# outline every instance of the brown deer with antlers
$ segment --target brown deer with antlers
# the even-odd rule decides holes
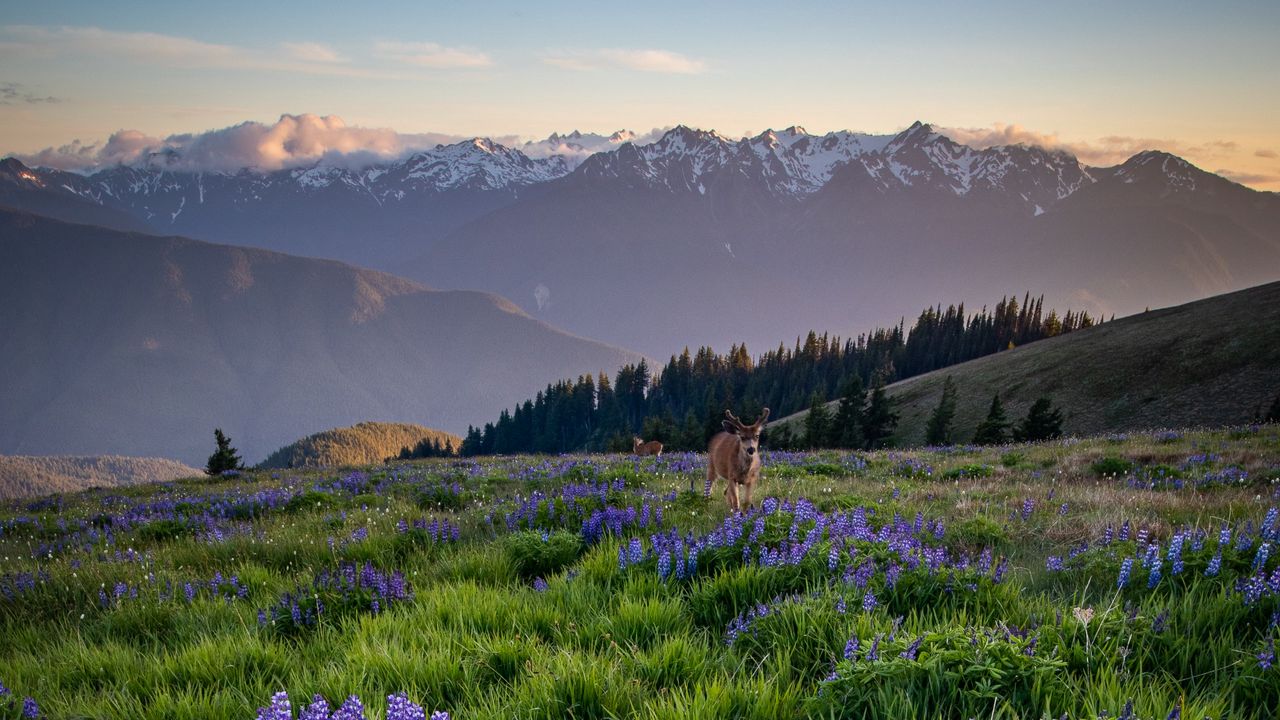
[[[660,456],[664,447],[662,443],[658,441],[654,441],[644,442],[640,437],[633,437],[633,454],[641,456],[649,455]]]
[[[706,486],[708,493],[716,478],[724,478],[727,482],[725,497],[731,510],[741,510],[744,504],[748,509],[752,506],[751,495],[758,481],[760,468],[759,437],[769,415],[769,408],[764,408],[761,416],[756,422],[748,425],[741,422],[728,409],[723,423],[725,430],[712,437],[709,444]],[[691,491],[696,491],[691,480]]]

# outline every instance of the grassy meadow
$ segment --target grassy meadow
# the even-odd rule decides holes
[[[703,456],[568,456],[426,461],[337,470],[273,471],[49,497],[0,505],[0,684],[0,718],[23,717],[24,698],[49,718],[251,719],[284,717],[282,691],[298,713],[319,694],[334,708],[356,695],[368,719],[421,717],[398,694],[431,712],[470,718],[1274,718],[1280,703],[1280,668],[1273,664],[1280,612],[1280,426],[1137,434],[1036,444],[854,453],[767,453],[757,509],[730,516],[717,486],[705,494]]]

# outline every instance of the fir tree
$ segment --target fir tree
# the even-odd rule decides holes
[[[841,398],[832,428],[833,446],[850,449],[863,447],[864,439],[863,433],[864,411],[866,403],[866,393],[860,374],[854,373],[845,382],[841,390]]]
[[[951,376],[946,376],[940,401],[928,421],[926,436],[927,444],[936,446],[949,445],[953,444],[952,435],[952,423],[956,410],[956,388]]]
[[[1014,429],[1013,436],[1016,442],[1036,442],[1060,437],[1062,433],[1061,426],[1064,418],[1060,409],[1054,409],[1048,397],[1041,397],[1035,401],[1022,423]]]
[[[997,393],[993,398],[987,417],[977,428],[972,442],[977,445],[996,445],[1005,443],[1007,439],[1006,433],[1009,425]]]
[[[898,414],[892,410],[891,404],[884,390],[883,385],[877,385],[873,391],[865,415],[863,427],[866,448],[871,449],[881,448],[886,446],[896,429],[898,420]]]
[[[820,394],[815,391],[810,398],[810,405],[805,421],[805,445],[810,448],[818,448],[827,446],[829,442],[831,425],[830,412],[826,406]]]
[[[215,476],[220,475],[227,471],[238,471],[244,469],[243,463],[236,450],[231,446],[230,441],[220,428],[215,428],[215,438],[217,449],[208,459],[205,471],[208,475]]]

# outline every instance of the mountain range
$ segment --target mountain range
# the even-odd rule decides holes
[[[213,449],[213,428],[223,428],[249,463],[319,428],[344,426],[372,418],[460,430],[492,418],[515,398],[530,396],[552,378],[608,371],[640,356],[557,330],[499,297],[475,291],[438,291],[399,277],[331,261],[64,222],[24,212],[0,209],[0,406],[0,453],[162,456],[200,467]]]
[[[686,345],[772,347],[815,327],[843,333],[896,322],[902,307],[990,298],[993,289],[1044,293],[1048,303],[1101,315],[1124,314],[1233,290],[1280,277],[1280,195],[1250,190],[1167,153],[1145,151],[1114,167],[1089,167],[1067,152],[1021,145],[975,149],[917,122],[898,134],[808,133],[798,126],[739,139],[679,125],[647,143],[623,130],[610,136],[572,133],[512,148],[480,138],[357,168],[331,161],[274,172],[201,173],[186,171],[172,154],[155,154],[137,166],[117,166],[86,175],[26,167],[10,157],[0,168],[0,204],[121,229],[169,233],[339,260],[395,272],[431,286],[493,292],[511,298],[533,316],[576,333],[662,357]]]

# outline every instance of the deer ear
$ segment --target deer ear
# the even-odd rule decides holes
[[[737,435],[739,431],[737,427],[731,422],[726,420],[722,423],[725,430],[731,434]]]

